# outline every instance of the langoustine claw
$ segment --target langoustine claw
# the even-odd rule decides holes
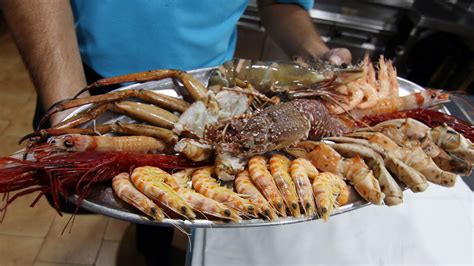
[[[348,157],[353,157],[359,155],[368,161],[368,165],[373,171],[375,176],[379,182],[382,191],[385,195],[384,201],[385,205],[389,206],[400,205],[403,201],[403,192],[398,184],[386,168],[384,162],[383,158],[376,152],[368,147],[359,144],[351,143],[337,143],[329,145],[342,155]]]
[[[375,143],[369,142],[368,140],[348,137],[331,137],[326,139],[332,141],[339,143],[347,143],[361,145],[367,147],[376,152],[383,157],[386,168],[390,170],[401,182],[408,186],[409,189],[414,192],[421,192],[427,189],[428,185],[426,178],[420,173],[406,164],[391,153],[379,145]]]
[[[401,160],[411,167],[419,172],[423,175],[430,181],[436,184],[444,186],[453,186],[456,181],[456,174],[445,171],[439,168],[429,156],[425,154],[419,145],[412,145],[409,147],[400,148],[396,143],[382,133],[374,132],[357,132],[347,135],[354,137],[361,137],[367,139],[371,142],[376,143],[382,147],[388,152],[394,155],[396,158]]]
[[[381,132],[388,136],[401,146],[406,145],[414,141],[420,144],[424,151],[444,170],[459,173],[468,174],[471,170],[474,159],[473,153],[474,151],[473,144],[462,135],[446,126],[439,126],[433,129],[414,119],[408,118],[406,119],[395,119],[383,122],[371,127],[371,130]],[[454,155],[454,157],[447,154],[448,153]],[[456,157],[461,159],[460,161]]]

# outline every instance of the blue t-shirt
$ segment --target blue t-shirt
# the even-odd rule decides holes
[[[248,4],[248,0],[201,0],[197,1],[181,0],[105,0],[97,1],[71,0],[81,55],[84,62],[99,74],[106,77],[154,69],[180,69],[185,70],[218,65],[232,58],[236,44],[236,24]],[[308,10],[313,6],[313,0],[280,0],[285,3],[296,3]]]

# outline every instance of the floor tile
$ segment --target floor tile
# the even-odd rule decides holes
[[[32,265],[35,266],[90,266],[88,265],[92,266],[95,264],[79,264],[61,263],[56,263],[40,262],[36,262]]]
[[[0,157],[7,156],[8,156],[24,147],[24,143],[23,145],[19,145],[18,143],[19,137],[15,136],[1,136],[2,140],[3,143],[0,146]]]
[[[71,215],[66,215],[63,217],[56,216],[52,226],[42,246],[37,258],[37,262],[79,263],[77,264],[94,264],[100,247],[107,223],[107,218],[100,215],[77,215],[71,230],[67,229],[61,236],[61,233],[65,227],[67,221]]]
[[[9,126],[11,122],[9,121],[11,120],[3,119],[3,117],[1,117],[0,120],[0,135],[3,135],[4,130]]]
[[[118,241],[122,240],[123,237],[126,231],[129,227],[133,227],[133,231],[134,229],[134,225],[129,222],[123,221],[118,219],[110,218],[109,219],[106,230],[104,236],[104,240],[109,240]]]
[[[120,242],[118,241],[103,241],[102,245],[101,246],[97,260],[95,264],[97,266],[104,266],[117,265],[117,255],[120,244]]]
[[[64,263],[60,263],[42,262],[36,262],[32,265],[35,266],[92,266],[95,264],[78,264]]]
[[[0,235],[0,265],[4,266],[9,265],[32,265],[37,254],[41,246],[42,238],[21,237]]]
[[[21,236],[42,237],[46,236],[53,221],[56,214],[56,211],[52,208],[44,197],[33,207],[29,207],[36,197],[38,193],[34,193],[20,198],[14,201],[8,208],[5,218],[0,226],[0,234],[4,234]]]

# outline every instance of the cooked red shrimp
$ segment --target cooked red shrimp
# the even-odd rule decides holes
[[[391,60],[388,60],[387,66],[389,82],[390,86],[390,95],[399,95],[399,86],[397,78],[397,72],[394,66],[393,65]]]
[[[238,173],[234,181],[235,188],[238,193],[247,196],[251,203],[253,203],[257,208],[259,213],[270,220],[274,220],[278,219],[278,215],[273,208],[261,193],[255,186],[251,180],[249,176],[249,171],[245,170]]]
[[[341,102],[337,105],[333,104],[328,104],[328,109],[331,114],[341,114],[349,110],[351,110],[357,106],[363,101],[364,95],[363,91],[358,86],[354,86],[355,82],[352,82],[345,85],[338,86],[335,90],[340,93],[345,100],[345,102]]]
[[[136,188],[148,197],[155,201],[160,203],[167,207],[171,210],[189,219],[194,219],[195,215],[191,206],[178,195],[174,188],[179,189],[179,187],[172,177],[161,169],[156,167],[145,166],[136,168],[132,171],[131,179]],[[176,185],[168,185],[173,183]]]
[[[379,96],[381,99],[385,99],[390,97],[390,83],[388,69],[387,65],[383,56],[380,56],[379,61],[377,77],[378,77],[378,92]]]
[[[377,88],[376,74],[375,71],[373,64],[369,60],[368,56],[364,58],[364,62],[366,74],[366,82],[370,85],[375,88]]]
[[[271,173],[280,192],[284,199],[287,206],[294,217],[300,217],[301,213],[299,205],[298,195],[296,189],[295,185],[290,175],[290,169],[291,161],[286,157],[280,154],[274,154],[269,161],[269,168]]]
[[[269,202],[277,211],[281,216],[286,217],[286,210],[284,201],[282,196],[279,191],[271,174],[267,168],[267,161],[265,157],[261,156],[255,156],[250,159],[248,165],[250,176],[253,182],[256,186],[262,193]]]
[[[313,216],[316,212],[316,207],[314,199],[314,195],[312,187],[309,178],[314,179],[319,173],[317,169],[311,163],[311,162],[303,158],[298,158],[291,162],[290,170],[292,178],[296,186],[302,207],[304,211],[307,216]]]
[[[206,167],[201,169],[196,170],[192,175],[192,185],[195,190],[199,193],[207,197],[215,200],[235,210],[239,211],[241,215],[255,216],[255,208],[253,204],[246,199],[241,198],[238,194],[225,187],[222,186],[211,176],[214,171],[213,167]]]
[[[241,219],[237,212],[233,210],[225,205],[217,201],[200,194],[193,190],[188,188],[179,188],[178,193],[185,201],[191,205],[193,209],[199,212],[216,217],[224,219],[228,219],[237,222],[241,220]]]
[[[314,179],[312,185],[314,193],[317,208],[319,213],[325,222],[326,222],[333,211],[335,207],[341,206],[348,202],[349,196],[349,189],[345,182],[339,176],[329,172],[322,172],[317,175]]]
[[[162,151],[168,146],[162,141],[151,137],[143,136],[92,136],[76,134],[70,134],[54,137],[50,141],[50,143],[59,150],[76,151],[96,151],[100,152],[105,151],[143,152],[158,151]]]
[[[379,96],[381,98],[374,107],[365,109],[354,109],[350,111],[351,116],[357,119],[360,119],[366,116],[380,115],[389,113],[402,111],[419,108],[426,108],[431,106],[449,101],[449,95],[440,91],[434,90],[423,90],[425,91],[413,93],[402,97],[382,98]]]
[[[112,179],[112,187],[114,192],[119,198],[123,200],[127,203],[135,207],[153,219],[160,220],[164,219],[164,214],[162,210],[151,200],[135,188],[130,179],[130,175],[124,172],[119,174]]]
[[[359,86],[361,91],[363,92],[364,96],[363,100],[357,105],[358,108],[365,109],[374,107],[377,103],[379,99],[379,97],[377,93],[376,88],[372,86],[368,83],[363,82],[359,82]]]

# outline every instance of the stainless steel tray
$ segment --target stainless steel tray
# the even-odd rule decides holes
[[[97,185],[89,196],[81,202],[81,207],[92,212],[135,223],[159,226],[179,226],[189,228],[224,228],[247,227],[269,226],[290,224],[308,221],[318,219],[318,217],[312,217],[292,218],[294,217],[281,218],[276,221],[270,221],[259,219],[244,220],[238,223],[233,222],[213,221],[202,219],[197,219],[192,221],[176,219],[165,219],[162,221],[152,221],[129,205],[125,203],[115,196],[111,187],[103,185]],[[134,89],[147,89],[174,96],[181,96],[180,90],[170,78],[165,80],[148,82],[140,84],[134,84],[120,88],[117,90]],[[350,203],[339,208],[331,215],[336,215],[351,211],[370,205],[370,204],[358,196],[355,191],[351,191],[351,196]],[[400,94],[403,95],[424,89],[416,84],[402,78],[398,78],[400,86]],[[97,119],[96,123],[101,124],[114,121],[133,121],[132,119],[124,116],[113,113],[106,113]],[[204,68],[190,71],[196,78],[206,84],[210,73],[215,68]],[[89,107],[83,106],[72,113],[69,117]],[[71,195],[68,200],[75,203],[78,197],[75,195]]]

